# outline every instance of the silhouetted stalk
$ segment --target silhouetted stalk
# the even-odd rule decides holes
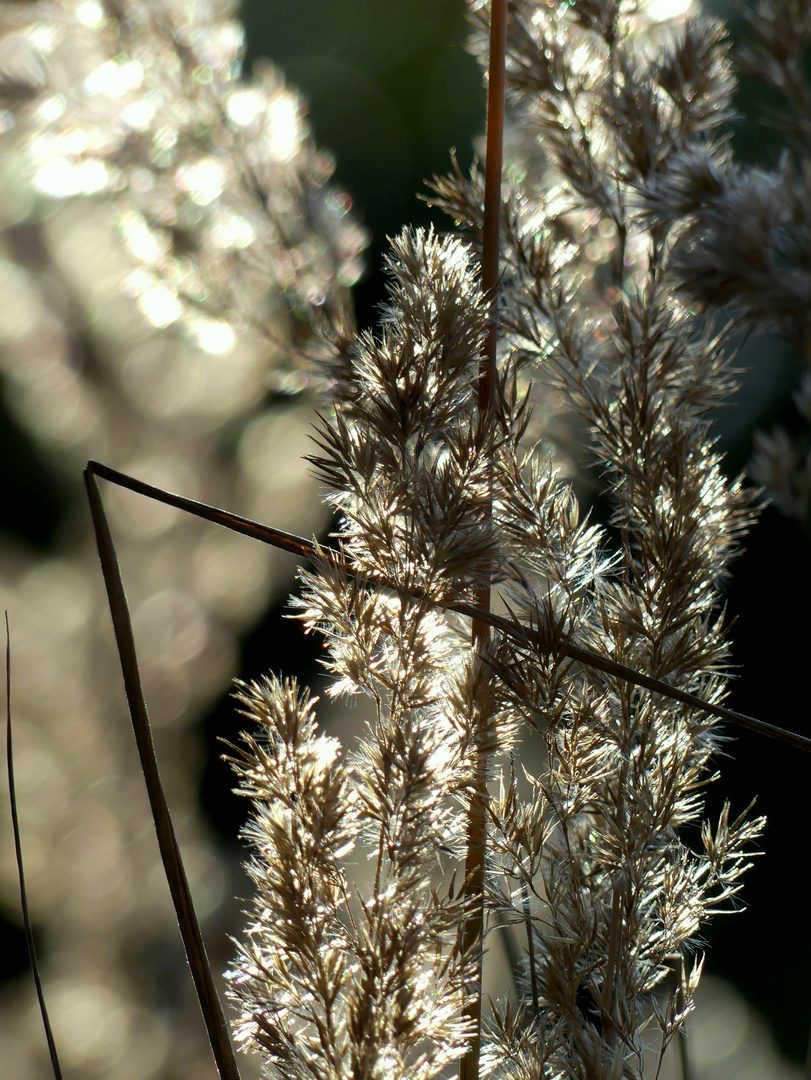
[[[507,0],[492,0],[491,12],[487,107],[484,217],[483,225],[482,288],[490,303],[490,316],[485,349],[479,369],[478,404],[480,416],[486,419],[492,414],[497,372],[499,246],[505,100],[505,67],[507,24]],[[478,1080],[481,1042],[482,957],[483,947],[487,801],[487,762],[485,753],[477,748],[474,786],[470,796],[465,874],[465,887],[470,906],[464,934],[464,950],[475,957],[473,979],[466,1003],[466,1012],[474,1030],[469,1050],[460,1063],[460,1080]],[[482,653],[486,652],[489,633],[488,625],[476,617],[472,624],[473,645]],[[485,611],[490,611],[490,585],[489,572],[476,596],[476,606]],[[486,726],[487,716],[482,716],[479,722]]]
[[[118,486],[178,509],[314,563],[336,568],[351,578],[358,573],[340,551],[209,505],[168,492],[95,461],[88,461],[86,470]],[[571,641],[558,641],[556,646],[561,655],[599,671],[697,709],[703,713],[753,731],[807,752],[811,752],[811,738],[799,734],[709,701],[580,646]],[[379,586],[402,596],[406,596],[484,623],[531,649],[547,652],[550,645],[538,629],[483,610],[464,602],[431,601],[422,591],[416,589],[406,592],[387,580],[360,574],[369,586]],[[499,666],[493,669],[510,685],[512,681],[507,671]]]
[[[114,545],[93,470],[87,468],[84,475],[96,540],[117,644],[131,720],[165,874],[172,898],[198,999],[221,1080],[241,1080],[223,1009],[214,981],[159,772],[136,653],[132,624]]]
[[[20,895],[20,902],[27,948],[51,1064],[55,1080],[62,1080],[62,1072],[44,995],[28,902],[24,868],[15,779],[12,728],[11,691],[11,659],[9,617],[6,610],[5,617],[6,647],[5,652],[6,682],[6,747],[8,782],[12,827]]]

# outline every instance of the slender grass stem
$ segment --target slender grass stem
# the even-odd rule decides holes
[[[492,0],[488,81],[482,271],[482,288],[490,303],[490,314],[485,349],[479,368],[478,405],[481,418],[486,422],[493,410],[497,376],[498,321],[497,304],[501,217],[507,21],[507,0]],[[470,908],[463,935],[463,950],[473,958],[474,971],[464,1009],[473,1033],[468,1051],[460,1063],[460,1080],[478,1080],[480,1069],[486,834],[488,794],[487,787],[487,759],[479,748],[475,765],[475,778],[468,809],[467,848],[465,867],[465,889]],[[476,616],[472,622],[473,645],[482,653],[486,653],[490,625]],[[486,613],[491,609],[489,572],[476,597],[476,606]],[[479,723],[486,724],[487,718],[482,716]],[[488,503],[488,515],[493,510]]]
[[[11,817],[19,884],[21,908],[28,952],[32,968],[37,998],[46,1038],[51,1066],[56,1080],[61,1080],[63,1076],[43,990],[27,896],[15,780],[12,728],[11,691],[11,650],[8,611],[5,615],[6,647],[5,653],[6,675],[6,703],[7,707],[6,740],[8,782],[11,810]]]
[[[161,781],[137,659],[131,619],[114,545],[93,470],[89,468],[85,470],[85,480],[97,543],[122,669],[130,715],[157,836],[162,862],[176,912],[185,949],[219,1074],[222,1080],[240,1080],[240,1075],[221,1002],[214,983],[174,828]]]
[[[677,1037],[680,1057],[681,1080],[695,1080],[691,1059],[686,1027],[684,1021],[679,1028]],[[685,959],[682,954],[681,963],[681,970],[679,979],[680,985],[677,991],[680,1011],[685,1008],[684,994],[681,988],[685,964]]]
[[[554,648],[558,653],[586,666],[679,702],[706,714],[811,753],[811,738],[711,702],[586,648],[564,638],[551,644],[540,630],[463,602],[445,602],[435,605],[470,618],[477,618],[529,648],[549,652]],[[97,462],[89,461],[86,471],[141,495],[188,512],[196,516],[310,561],[330,565],[349,576],[356,576],[356,572],[340,551],[208,505],[167,492]],[[387,581],[364,576],[370,587],[380,587],[422,601],[428,599],[416,590],[407,593]],[[509,683],[510,675],[499,667],[493,669]]]

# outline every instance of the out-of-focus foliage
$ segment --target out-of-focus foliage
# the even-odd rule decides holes
[[[308,356],[315,329],[328,318],[351,322],[347,288],[358,277],[364,237],[343,194],[328,185],[332,162],[312,144],[299,99],[268,64],[241,75],[242,30],[229,3],[65,2],[0,5],[0,358],[6,429],[18,431],[25,454],[2,465],[6,476],[35,467],[68,496],[49,526],[52,541],[44,552],[8,530],[0,548],[0,593],[11,614],[19,796],[34,916],[44,947],[44,974],[59,1045],[69,1076],[125,1080],[204,1075],[209,1053],[177,959],[179,947],[125,718],[110,631],[81,488],[81,465],[92,456],[164,486],[306,534],[320,529],[326,519],[302,460],[311,419]],[[107,490],[112,523],[131,597],[143,672],[167,786],[202,916],[219,928],[237,886],[198,818],[193,794],[202,753],[187,721],[222,691],[235,671],[237,633],[258,616],[289,567],[266,549],[143,500]],[[26,976],[3,989],[0,1052],[3,1074],[29,1080],[48,1074],[41,1031]],[[10,922],[16,921],[16,874],[4,815],[0,900]]]
[[[360,208],[371,235],[367,266],[378,266],[388,248],[387,237],[396,234],[405,223],[425,227],[440,220],[418,198],[427,177],[446,168],[449,147],[455,146],[465,168],[473,155],[473,135],[481,129],[485,98],[478,71],[464,47],[467,35],[464,0],[308,0],[300,6],[280,0],[243,0],[242,13],[248,37],[248,57],[252,59],[268,48],[306,98],[317,141],[336,155],[336,175]],[[377,273],[366,273],[355,292],[358,323],[364,327],[374,322],[385,291]]]
[[[811,81],[807,78],[806,58],[811,42],[811,10],[803,0],[758,0],[739,9],[745,20],[745,36],[735,56],[738,71],[756,82],[767,97],[758,117],[782,137],[780,160],[754,165],[736,161],[727,144],[708,145],[700,133],[689,138],[667,172],[655,179],[646,195],[651,213],[660,224],[679,229],[667,266],[672,280],[691,301],[712,312],[726,306],[744,327],[776,333],[794,350],[806,369],[794,396],[796,434],[784,428],[756,433],[749,472],[764,487],[780,510],[811,531],[811,457],[809,427],[811,391],[811,143]]]

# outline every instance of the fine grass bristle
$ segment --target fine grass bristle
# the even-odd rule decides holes
[[[4,614],[6,643],[5,652],[6,725],[6,751],[8,786],[17,871],[20,895],[20,904],[29,959],[31,964],[37,999],[48,1048],[49,1057],[55,1080],[61,1080],[63,1076],[44,995],[28,902],[15,782],[12,727],[11,686],[11,639],[8,610]]]

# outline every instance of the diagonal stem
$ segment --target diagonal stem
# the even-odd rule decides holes
[[[403,597],[430,603],[439,608],[480,620],[527,648],[547,653],[554,651],[581,664],[684,704],[706,714],[766,736],[811,753],[810,738],[703,699],[697,695],[680,689],[563,638],[553,642],[540,630],[483,610],[465,602],[432,601],[417,590],[406,592],[385,580],[358,574],[340,551],[205,504],[170,493],[96,462],[89,461],[86,471],[127,489],[298,556],[316,564],[328,565],[351,577],[362,577],[370,586],[388,589]]]

